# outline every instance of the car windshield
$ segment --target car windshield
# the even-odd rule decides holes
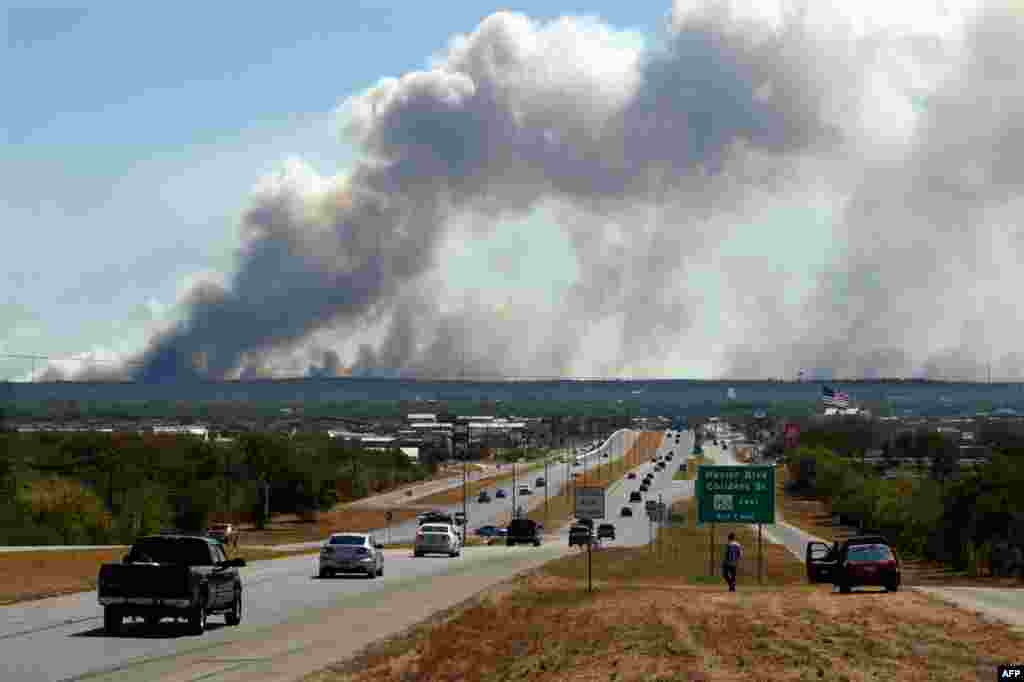
[[[422,526],[422,532],[445,533],[449,531],[448,527],[443,525],[428,525],[430,524]]]
[[[367,542],[364,536],[350,535],[343,535],[341,536],[332,536],[328,544],[335,545],[362,546]]]
[[[192,566],[209,565],[213,563],[212,554],[209,543],[204,540],[196,538],[143,538],[134,545],[129,553],[130,561],[137,562],[150,561],[163,564],[179,564]]]
[[[870,562],[891,560],[893,557],[890,548],[884,545],[860,545],[850,547],[848,553],[848,561],[853,562]]]

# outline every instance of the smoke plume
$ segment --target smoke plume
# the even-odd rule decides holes
[[[988,329],[1020,331],[1001,278],[1012,276],[1021,233],[1007,227],[1024,178],[1024,103],[1021,15],[991,10],[978,15],[961,46],[946,36],[857,32],[809,10],[765,13],[757,5],[713,1],[676,4],[665,32],[645,48],[594,19],[565,17],[545,24],[508,11],[489,15],[469,34],[457,36],[428,69],[382,80],[344,105],[345,134],[362,150],[362,160],[344,177],[325,178],[298,159],[259,185],[243,219],[238,268],[226,285],[202,284],[189,292],[184,320],[152,340],[132,374],[142,381],[259,376],[280,356],[315,377],[391,367],[418,376],[604,374],[620,374],[696,353],[720,355],[716,372],[748,378],[796,374],[797,368],[828,368],[838,374],[941,373],[947,365],[969,374],[990,351]],[[483,296],[452,311],[428,287],[442,267],[438,253],[457,225],[468,222],[486,234],[506,218],[528,215],[540,207],[553,209],[575,252],[579,276],[553,312],[512,304],[499,311]],[[785,263],[755,263],[731,279],[736,333],[726,343],[702,338],[696,319],[703,292],[687,279],[690,269],[714,261],[735,223],[755,218],[769,201],[792,199],[820,187],[845,199],[833,239],[844,246],[809,298],[796,304],[786,300]],[[927,109],[908,124],[908,142],[893,142],[896,117],[871,115],[878,63],[905,63],[907,72],[933,76]],[[378,340],[339,351],[324,347],[321,335],[334,333],[341,346],[373,326]],[[315,351],[303,349],[313,335],[319,338]]]

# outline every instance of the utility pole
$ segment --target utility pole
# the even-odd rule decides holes
[[[514,459],[513,464],[513,477],[512,514],[513,519],[517,518],[517,514],[516,512],[517,508],[516,504],[517,490],[516,465],[517,463]]]
[[[547,457],[544,464],[545,468],[545,520],[544,524],[546,529],[548,522],[548,481],[549,475],[548,471],[550,459],[550,457]]]

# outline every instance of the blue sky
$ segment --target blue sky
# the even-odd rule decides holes
[[[2,149],[0,156],[0,219],[4,239],[0,265],[6,296],[0,296],[0,353],[66,354],[103,346],[122,351],[140,347],[153,324],[190,276],[206,271],[230,272],[237,235],[237,216],[255,182],[289,155],[301,156],[326,175],[349,167],[356,152],[333,135],[330,112],[344,99],[384,78],[424,67],[429,56],[443,49],[453,34],[471,31],[483,17],[498,9],[513,9],[543,20],[565,14],[596,15],[617,28],[652,34],[670,8],[668,0],[592,1],[585,4],[532,1],[489,6],[479,2],[379,3],[347,1],[303,6],[229,3],[102,3],[80,10],[35,8],[6,10],[8,41]],[[576,276],[571,249],[539,214],[500,231],[491,241],[471,244],[447,265],[446,278],[453,289],[481,286],[535,289],[553,297]],[[491,253],[516,248],[540,234],[545,248],[530,250],[533,268],[498,272],[489,267]],[[820,234],[821,211],[810,209],[780,219],[806,221],[809,235]],[[0,377],[23,373],[27,366],[0,358]],[[738,248],[756,255],[772,241],[769,235]]]

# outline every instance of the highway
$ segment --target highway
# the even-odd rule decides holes
[[[664,437],[656,452],[658,456],[674,451],[674,459],[664,471],[655,474],[648,492],[642,495],[643,502],[633,503],[628,502],[629,494],[638,489],[644,474],[655,469],[649,460],[633,470],[637,476],[636,480],[623,479],[611,485],[606,491],[606,518],[594,524],[609,522],[616,527],[616,540],[603,542],[604,546],[636,547],[648,544],[651,540],[652,529],[644,508],[645,501],[652,499],[658,501],[660,495],[667,506],[676,501],[693,497],[694,482],[671,479],[680,465],[688,457],[693,445],[692,432],[683,432],[678,446]],[[559,531],[561,543],[568,543],[568,525]],[[626,506],[630,507],[633,513],[632,517],[621,517],[621,509]]]
[[[483,589],[567,553],[567,541],[548,542],[537,548],[526,546],[468,547],[459,558],[431,557],[413,558],[410,550],[387,550],[383,578],[341,577],[323,580],[317,578],[315,555],[256,562],[242,569],[245,591],[244,617],[240,627],[226,627],[219,616],[212,616],[210,629],[202,636],[190,636],[169,620],[153,631],[131,623],[122,636],[108,637],[102,630],[102,610],[93,591],[0,608],[0,679],[20,682],[88,680],[148,682],[152,679],[213,682],[296,679],[350,654],[366,644],[421,621],[433,613],[468,598]],[[599,455],[606,448],[612,453],[636,434],[619,431],[589,458],[588,469],[604,461]],[[624,533],[623,540],[640,545],[646,542],[646,518],[640,515]],[[479,525],[511,510],[508,504],[479,505],[476,521]],[[530,506],[543,505],[543,493],[527,496]],[[564,475],[565,465],[550,468],[552,483],[561,480],[554,470]]]
[[[503,525],[511,517],[514,496],[516,506],[521,506],[527,511],[544,506],[544,488],[535,486],[536,478],[545,476],[542,468],[517,477],[515,488],[526,485],[533,492],[529,495],[513,495],[513,484],[512,480],[487,488],[493,500],[489,503],[479,503],[476,496],[471,496],[467,502],[466,509],[468,520],[467,527],[470,533],[483,525]],[[582,466],[574,467],[558,463],[557,459],[547,468],[548,497],[554,497],[567,477],[571,478],[573,474],[593,470],[622,458],[629,446],[636,439],[636,433],[629,430],[620,430],[608,437],[598,448],[585,454]],[[412,520],[384,529],[373,531],[380,539],[393,543],[413,542],[416,530],[416,522]],[[463,505],[460,503],[439,508],[452,513],[463,511]],[[501,499],[495,498],[494,493],[499,488],[503,489],[508,497]],[[530,464],[516,466],[516,471],[520,472]],[[608,460],[602,457],[605,453],[609,455]],[[301,547],[305,545],[295,545],[287,547]],[[509,469],[507,464],[502,470]]]
[[[384,578],[341,577],[322,580],[315,577],[316,557],[307,556],[258,562],[242,569],[245,591],[245,613],[240,627],[223,626],[221,617],[212,615],[207,633],[191,637],[169,620],[153,630],[129,623],[123,636],[111,637],[102,632],[102,611],[92,591],[2,608],[0,619],[0,679],[21,682],[76,680],[230,680],[291,679],[320,668],[369,642],[362,634],[386,634],[420,621],[432,611],[425,607],[446,608],[490,585],[565,553],[565,544],[551,543],[539,547],[469,547],[460,558],[429,557],[413,558],[408,550],[386,550]],[[262,677],[265,671],[277,669],[270,677]]]

